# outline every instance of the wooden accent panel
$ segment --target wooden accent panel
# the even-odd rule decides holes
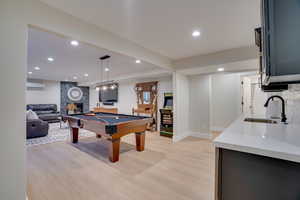
[[[153,114],[154,108],[155,110],[154,105],[150,104],[138,104],[136,110],[134,107],[133,110],[133,114],[137,113],[138,114]]]
[[[116,108],[109,108],[99,107],[95,107],[93,111],[96,112],[111,113],[117,114],[118,113],[118,109]]]
[[[137,96],[137,108],[132,108],[132,112],[133,116],[135,114],[139,115],[140,114],[145,114],[149,115],[154,118],[153,122],[151,123],[151,127],[153,130],[157,130],[157,107],[158,87],[158,83],[156,80],[155,82],[151,82],[137,83],[135,89]],[[144,104],[144,92],[149,92],[150,94],[150,100],[149,104]]]

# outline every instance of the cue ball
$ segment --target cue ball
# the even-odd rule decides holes
[[[116,117],[116,119],[119,119],[119,117]]]

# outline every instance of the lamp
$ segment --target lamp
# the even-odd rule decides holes
[[[100,62],[100,71],[99,76],[100,82],[97,82],[95,85],[96,92],[97,91],[110,89],[113,90],[117,88],[117,85],[114,80],[110,80],[110,76],[111,66],[110,61],[111,57],[110,55],[106,55],[99,58]],[[106,78],[105,80],[103,79]]]

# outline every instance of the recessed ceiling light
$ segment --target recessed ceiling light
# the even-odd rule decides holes
[[[106,73],[107,72],[111,70],[109,68],[105,68]]]
[[[96,87],[96,91],[99,91],[101,89],[98,87]]]
[[[75,80],[79,78],[75,76],[72,78],[75,79]]]
[[[218,68],[219,73],[220,72],[224,71],[224,68]]]
[[[201,35],[200,31],[196,30],[194,32],[193,30],[192,36],[195,37],[199,37]]]
[[[86,73],[85,72],[84,76],[87,77],[90,75]]]
[[[34,72],[29,71],[31,72],[28,72],[28,74],[32,74]]]
[[[53,62],[54,60],[54,58],[50,57],[49,56],[48,61]]]
[[[33,68],[36,70],[40,70],[40,67],[37,66]]]
[[[141,62],[141,60],[136,60],[135,62],[138,64],[142,63]]]
[[[79,44],[79,42],[75,40],[73,40],[69,43],[73,46],[78,46]]]

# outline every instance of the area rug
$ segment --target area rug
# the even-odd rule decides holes
[[[59,123],[54,123],[56,124],[49,124],[49,132],[47,136],[39,138],[27,139],[26,143],[27,147],[39,145],[46,144],[63,141],[70,141],[70,132],[69,128],[64,125],[61,129]],[[80,129],[79,133],[79,137],[90,137],[95,136],[95,133],[82,129]]]

